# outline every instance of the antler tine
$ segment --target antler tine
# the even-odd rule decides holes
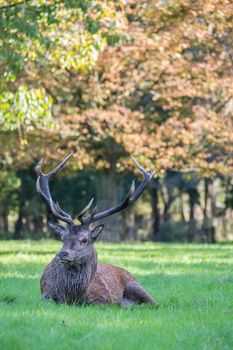
[[[86,222],[85,221],[83,217],[88,211],[91,207],[93,203],[94,199],[94,197],[93,197],[86,206],[78,215],[78,220],[82,223]]]
[[[155,174],[155,171],[151,172],[147,172],[132,155],[131,158],[134,162],[136,166],[140,171],[143,175],[143,179],[142,181],[136,190],[132,195],[130,199],[130,202],[134,202],[142,193]]]
[[[49,175],[49,177],[56,174],[57,173],[61,170],[71,157],[73,154],[73,152],[71,152],[58,166],[47,174],[48,177]]]
[[[139,163],[135,158],[131,157],[137,167],[143,175],[143,179],[137,188],[135,190],[135,185],[134,180],[132,183],[129,191],[126,197],[118,204],[114,207],[106,210],[102,212],[95,214],[90,217],[83,219],[83,223],[87,223],[89,224],[96,221],[104,218],[122,210],[128,206],[130,204],[137,200],[138,198],[143,192],[153,177],[155,173],[155,172],[150,173],[145,170]]]
[[[82,224],[89,226],[93,221],[94,216],[97,210],[97,206],[96,205],[93,209],[91,214],[90,217],[86,218],[82,218]]]
[[[61,220],[69,224],[73,223],[72,217],[61,209],[58,203],[53,202],[49,187],[49,178],[54,175],[61,170],[72,155],[74,153],[71,153],[54,169],[47,174],[42,173],[42,169],[43,159],[41,159],[38,163],[36,167],[36,171],[38,175],[38,177],[36,183],[37,192],[41,195],[42,199],[48,204],[52,213]]]
[[[140,164],[133,156],[130,156],[130,157],[133,161],[138,169],[144,174],[147,174],[147,172]]]
[[[55,205],[54,206],[57,212],[59,212],[62,216],[69,217],[71,216],[68,214],[60,208],[60,206],[58,202],[57,202],[53,204]]]
[[[111,215],[122,210],[123,209],[127,206],[131,197],[131,196],[135,189],[135,183],[133,180],[129,191],[127,195],[119,204],[112,208],[96,214],[94,212],[94,214],[92,213],[91,217],[90,217],[83,219],[83,223],[89,223],[89,224],[103,218]]]
[[[49,201],[50,208],[53,214],[57,217],[64,222],[69,223],[67,224],[72,224],[73,222],[72,218],[69,214],[63,215],[58,211],[57,210],[56,205],[53,201],[51,197],[50,196]]]
[[[73,154],[73,152],[71,152],[57,167],[48,173],[46,174],[43,175],[45,175],[49,177],[52,177],[50,176],[54,175],[60,171],[68,161],[71,157]],[[43,174],[43,172],[42,171],[43,157],[38,163],[36,167],[36,170],[38,175]]]
[[[39,162],[37,164],[35,169],[38,176],[40,175],[43,162],[43,158],[41,158]]]

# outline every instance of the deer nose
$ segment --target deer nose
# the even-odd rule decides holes
[[[68,253],[66,252],[60,252],[58,255],[59,258],[62,259],[63,259],[68,256]]]

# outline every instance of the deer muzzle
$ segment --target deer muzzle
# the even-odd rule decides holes
[[[61,260],[67,260],[68,256],[68,253],[66,252],[61,252],[58,254],[58,258]]]
[[[80,258],[77,253],[77,252],[73,250],[70,250],[66,251],[61,251],[57,256],[60,261],[69,265],[71,265],[75,264],[80,263]]]

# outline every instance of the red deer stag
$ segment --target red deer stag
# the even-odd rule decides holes
[[[99,225],[92,229],[89,228],[90,224],[122,210],[135,201],[142,193],[152,178],[154,174],[146,171],[135,159],[133,159],[136,166],[143,173],[143,179],[136,189],[133,181],[129,191],[124,200],[113,208],[97,213],[95,208],[90,216],[86,215],[93,203],[93,198],[88,204],[80,213],[78,217],[81,225],[75,225],[71,216],[61,209],[58,203],[53,201],[49,187],[49,178],[59,172],[70,158],[72,154],[70,154],[53,170],[46,175],[41,171],[42,159],[38,164],[36,168],[38,176],[36,187],[43,200],[48,204],[53,215],[67,224],[66,227],[50,221],[49,225],[55,232],[60,234],[63,244],[59,252],[52,260],[45,269],[41,279],[41,291],[43,299],[51,299],[57,303],[80,304],[84,303],[89,304],[119,304],[123,306],[142,303],[153,304],[153,300],[148,294],[136,281],[129,272],[119,267],[107,264],[97,263],[97,254],[94,245],[95,241],[103,229],[104,225]]]

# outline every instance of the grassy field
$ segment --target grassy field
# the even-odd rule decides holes
[[[92,306],[80,307],[54,304],[40,301],[39,281],[42,270],[56,252],[59,246],[59,242],[46,241],[34,242],[27,241],[17,242],[10,241],[6,242],[0,241],[0,348],[16,350],[58,349],[123,349],[135,349],[198,350],[233,349],[233,245],[214,245],[204,246],[198,245],[142,244],[96,244],[100,261],[116,264],[128,269],[156,300],[159,306],[138,306],[125,309],[114,306]]]

